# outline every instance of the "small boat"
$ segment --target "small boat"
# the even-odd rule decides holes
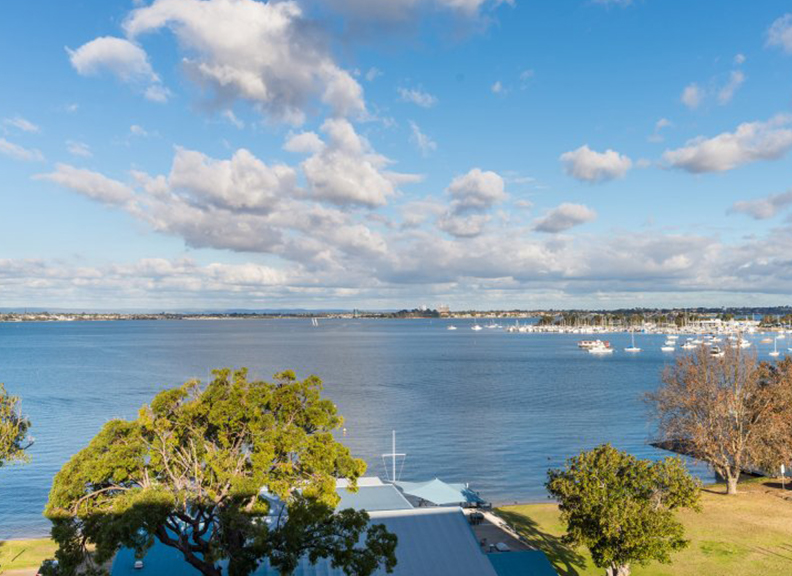
[[[449,325],[447,328],[447,330],[457,330],[457,327],[453,325]]]
[[[634,333],[631,333],[631,346],[629,347],[624,348],[625,353],[626,352],[635,353],[641,352],[641,348],[637,347],[636,346],[635,344]]]
[[[774,350],[768,354],[772,357],[777,357],[781,354],[780,353],[777,348],[777,341],[778,340],[774,341]]]
[[[669,345],[667,344],[661,347],[661,351],[666,352],[671,352],[675,351],[676,347],[673,345]]]
[[[314,327],[318,327],[318,319],[315,317],[314,317],[310,320],[312,320],[312,326]]]
[[[604,341],[598,345],[588,348],[588,352],[591,354],[600,355],[609,354],[613,354],[614,350],[610,345],[609,341]]]
[[[769,344],[773,342],[773,339],[769,338],[762,338],[764,339],[760,340],[760,343],[765,344]]]
[[[719,346],[712,346],[709,351],[709,355],[712,357],[722,357],[726,354],[725,353]]]
[[[479,324],[475,324],[470,328],[474,331],[480,331],[483,329]]]
[[[687,340],[681,347],[686,350],[695,349],[698,345],[691,340]]]

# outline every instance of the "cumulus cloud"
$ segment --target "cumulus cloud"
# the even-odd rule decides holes
[[[504,88],[501,82],[502,81],[496,81],[491,87],[491,89],[492,93],[496,94],[500,94],[504,92]]]
[[[143,91],[146,98],[155,101],[162,102],[167,100],[168,91],[160,83],[160,78],[154,71],[145,52],[141,47],[126,39],[108,36],[103,36],[95,39],[74,50],[67,48],[71,64],[80,75],[87,76],[97,75],[104,72],[109,72],[123,82],[144,87]]]
[[[224,106],[236,99],[252,102],[266,117],[296,124],[304,122],[307,109],[316,98],[340,116],[364,115],[365,111],[363,90],[351,74],[337,65],[328,51],[305,20],[300,6],[295,1],[265,2],[250,0],[155,0],[152,4],[135,9],[123,25],[127,35],[133,39],[164,28],[171,30],[187,54],[183,62],[190,78],[214,91],[216,101]]]
[[[7,118],[3,120],[3,125],[14,128],[21,131],[31,133],[36,133],[40,132],[40,128],[35,124],[20,116],[18,116],[11,118]]]
[[[792,54],[792,13],[788,13],[774,21],[770,27],[767,34],[767,46],[779,48],[788,54]]]
[[[671,167],[682,169],[692,173],[717,172],[730,170],[749,163],[761,160],[772,160],[780,158],[792,147],[792,131],[789,127],[792,122],[792,116],[783,114],[764,122],[752,122],[740,124],[734,132],[726,132],[709,139],[701,137],[688,141],[684,147],[665,151],[663,158]]]
[[[792,204],[792,190],[783,193],[769,196],[755,200],[741,201],[735,202],[729,211],[733,213],[743,213],[757,220],[763,220],[772,218],[780,212]]]
[[[595,220],[597,216],[595,211],[581,204],[564,203],[549,211],[541,218],[534,223],[534,230],[539,232],[550,233],[554,234],[568,230],[576,226]]]
[[[404,88],[399,88],[398,91],[399,96],[402,101],[412,103],[425,108],[429,108],[433,106],[437,103],[437,98],[434,96],[420,89],[414,88],[410,89]]]
[[[506,200],[508,196],[505,191],[504,179],[497,173],[474,168],[467,173],[454,178],[446,190],[451,199],[448,209],[437,219],[437,225],[439,229],[455,237],[462,238],[471,238],[480,235],[491,218],[487,213],[496,205]]]
[[[74,191],[93,200],[112,205],[125,205],[135,197],[134,190],[125,184],[107,177],[100,173],[85,169],[80,169],[67,164],[57,163],[54,172],[37,175],[33,178],[40,180],[47,180]]]
[[[314,154],[302,163],[302,168],[314,198],[340,205],[356,205],[374,207],[385,205],[389,196],[394,194],[398,183],[412,180],[411,176],[407,176],[390,172],[385,169],[392,161],[375,152],[368,141],[357,133],[351,123],[343,119],[327,119],[322,126],[322,131],[328,139],[321,148],[316,147],[316,138],[302,134],[301,148],[307,149],[306,142],[313,139]],[[298,146],[293,139],[286,143],[293,149]]]
[[[429,154],[437,149],[437,143],[421,131],[420,127],[415,122],[411,121],[409,123],[411,131],[410,142],[420,151],[423,156],[428,156]]]
[[[632,162],[630,158],[613,150],[609,149],[602,153],[596,152],[585,145],[573,151],[567,152],[561,155],[560,160],[564,165],[565,173],[579,180],[591,183],[599,183],[623,177],[632,166]]]
[[[0,154],[10,157],[17,160],[28,161],[43,161],[44,159],[43,155],[39,150],[35,149],[26,148],[11,142],[4,138],[0,137]]]
[[[680,98],[683,104],[692,110],[698,108],[704,99],[704,91],[697,83],[692,83],[685,87]]]

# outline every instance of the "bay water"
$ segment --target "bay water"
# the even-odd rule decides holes
[[[440,478],[452,482],[469,482],[485,499],[497,503],[546,501],[545,472],[582,450],[607,441],[639,457],[658,458],[668,455],[648,445],[653,429],[642,395],[658,386],[662,369],[674,359],[660,350],[664,335],[637,335],[639,355],[622,352],[630,342],[628,334],[606,335],[617,351],[611,356],[596,356],[580,350],[575,343],[586,336],[566,334],[517,334],[495,329],[472,332],[470,320],[419,320],[321,319],[317,328],[307,319],[268,319],[264,320],[204,320],[28,323],[0,323],[0,379],[11,393],[22,397],[23,411],[30,417],[35,444],[30,451],[31,463],[0,468],[0,539],[45,536],[50,526],[41,514],[54,476],[69,457],[86,445],[108,419],[130,418],[159,391],[195,378],[209,380],[214,367],[248,367],[252,376],[267,379],[280,370],[293,369],[300,378],[316,373],[325,383],[325,395],[337,403],[347,431],[338,437],[369,464],[368,474],[387,476],[382,454],[391,451],[391,430],[397,430],[397,451],[406,453],[401,479],[409,480]],[[692,471],[711,480],[705,468],[692,465]]]

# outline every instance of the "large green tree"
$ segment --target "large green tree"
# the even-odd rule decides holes
[[[115,420],[108,422],[86,448],[75,455],[56,475],[45,512],[53,523],[52,535],[59,545],[58,557],[63,575],[75,574],[97,569],[121,547],[134,548],[141,557],[155,541],[179,550],[187,562],[206,576],[249,574],[265,559],[282,574],[290,574],[304,555],[314,562],[323,557],[352,575],[366,576],[381,566],[391,571],[395,564],[396,538],[381,525],[369,525],[367,513],[350,510],[337,511],[336,478],[347,478],[354,489],[366,466],[331,435],[343,423],[333,403],[321,397],[321,381],[315,376],[299,381],[291,371],[275,375],[275,383],[248,380],[246,369],[233,372],[227,369],[215,371],[213,381],[204,387],[197,380],[160,393],[133,421]]]
[[[28,457],[25,451],[31,446],[32,440],[27,436],[30,425],[29,420],[21,414],[19,398],[8,394],[3,384],[0,383],[0,468],[6,463],[26,461]]]
[[[573,545],[586,545],[596,566],[605,569],[608,576],[628,576],[632,564],[645,565],[652,561],[669,563],[671,553],[687,546],[682,525],[675,517],[674,510],[681,508],[699,509],[700,483],[690,476],[679,459],[670,458],[657,462],[638,459],[607,444],[569,459],[564,468],[548,470],[547,488],[550,495],[558,501],[562,519],[567,525],[566,542]]]

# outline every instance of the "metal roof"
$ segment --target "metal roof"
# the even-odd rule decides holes
[[[407,494],[437,505],[458,505],[464,503],[471,503],[482,502],[478,494],[471,490],[464,484],[450,484],[436,478],[432,480],[423,482],[414,482],[398,481],[394,483]]]
[[[412,506],[396,487],[386,484],[382,484],[378,486],[359,486],[357,492],[351,492],[344,488],[338,488],[337,492],[342,499],[336,508],[340,510],[350,508],[357,510],[365,510],[371,512],[375,511],[392,510],[412,509]]]
[[[398,536],[397,556],[398,562],[392,576],[498,576],[488,558],[481,550],[460,508],[445,507],[371,512],[371,524],[385,524],[387,529]],[[171,576],[201,576],[198,572],[188,564],[177,550],[156,543],[144,559],[145,566],[143,570],[133,570],[134,555],[130,549],[122,549],[115,559],[112,569],[112,576],[139,576],[167,574]],[[314,565],[304,558],[293,576],[345,576],[342,570],[333,568],[328,560],[320,560]],[[253,574],[257,576],[276,576],[277,572],[264,564]],[[374,576],[387,576],[385,570],[378,570]]]

